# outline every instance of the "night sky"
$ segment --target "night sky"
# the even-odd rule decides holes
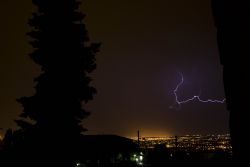
[[[116,134],[124,136],[136,136],[136,130],[140,130],[142,136],[161,136],[191,134],[228,133],[228,112],[225,104],[206,104],[193,101],[174,109],[169,108],[175,101],[173,91],[181,79],[180,73],[182,73],[185,81],[178,91],[179,99],[185,99],[196,94],[200,95],[202,99],[224,99],[222,76],[222,68],[219,61],[216,39],[216,33],[214,28],[210,6],[210,0],[105,0],[85,0],[81,8],[87,15],[85,21],[92,42],[102,42],[101,52],[97,56],[97,70],[92,74],[93,84],[99,91],[94,100],[86,106],[92,115],[83,121],[83,126],[89,130],[87,134]],[[40,68],[34,64],[28,56],[32,49],[28,44],[28,39],[25,34],[29,29],[27,21],[34,9],[30,0],[0,0],[0,79],[0,129],[16,128],[14,121],[23,108],[16,102],[16,98],[24,96],[30,96],[34,93],[33,84],[34,77],[39,75]]]

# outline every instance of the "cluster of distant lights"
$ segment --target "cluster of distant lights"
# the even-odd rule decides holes
[[[166,140],[175,139],[176,137],[180,138],[187,137],[193,137],[197,138],[206,137],[215,137],[219,138],[221,137],[226,138],[224,137],[230,138],[230,134],[228,133],[224,134],[209,134],[205,135],[199,134],[188,134],[176,136],[168,136],[166,135],[165,137],[161,136],[140,136],[140,140],[146,140],[148,141],[153,140],[151,141],[156,140]],[[131,137],[129,138],[135,141],[139,140],[138,139],[138,136],[134,137]]]
[[[205,150],[217,150],[230,151],[232,148],[230,142],[230,134],[219,134],[217,135],[214,134],[210,135],[189,135],[179,136],[177,137],[178,143],[178,147],[181,148],[185,149],[190,148],[188,149]],[[150,137],[148,138],[143,138],[140,143],[142,147],[147,148],[154,148],[156,144],[165,144],[167,148],[174,148],[176,147],[175,142],[176,137],[170,137],[172,138],[167,137],[164,139],[161,137],[157,138],[157,137],[152,138]],[[215,145],[212,143],[216,143]]]
[[[143,164],[143,159],[144,161],[143,153],[141,152],[138,154],[133,154],[132,159],[131,157],[132,161],[134,161],[137,165],[142,166]]]
[[[175,139],[176,137],[179,138],[201,138],[208,137],[223,138],[230,138],[230,134],[228,133],[224,134],[209,134],[205,135],[197,134],[188,134],[176,136],[162,137],[154,136],[156,137],[151,136],[153,137],[140,137],[140,140],[144,139],[149,141],[150,140],[166,140]],[[137,141],[138,139],[138,137],[131,137],[132,140]]]
[[[178,90],[180,87],[184,82],[184,78],[182,74],[180,72],[181,80],[177,85],[176,87],[173,91],[175,98],[175,104],[170,106],[170,108],[174,108],[175,105],[179,105],[177,106],[179,107],[183,104],[193,101],[197,100],[198,102],[205,103],[217,103],[221,104],[225,103],[226,99],[224,98],[220,100],[216,99],[209,99],[205,100],[201,99],[200,95],[195,95],[187,99],[183,100],[179,100],[178,93],[177,95]]]
[[[140,153],[135,153],[131,155],[131,161],[135,162],[138,166],[143,166],[144,162],[143,164],[144,159],[144,155],[143,152],[138,152]],[[83,167],[86,166],[80,163],[81,162],[76,162],[75,167]]]

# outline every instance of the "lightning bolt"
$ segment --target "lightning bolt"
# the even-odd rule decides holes
[[[172,108],[177,104],[180,107],[182,104],[190,102],[196,100],[198,100],[198,102],[205,103],[218,103],[223,104],[226,100],[225,98],[221,100],[214,99],[210,99],[204,100],[199,97],[201,96],[195,95],[192,97],[185,100],[179,100],[177,93],[179,88],[184,82],[184,78],[182,74],[180,72],[181,77],[181,81],[178,83],[176,87],[173,91],[175,98],[175,104],[169,107]]]

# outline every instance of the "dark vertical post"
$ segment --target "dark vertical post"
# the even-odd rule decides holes
[[[140,144],[140,133],[138,129],[137,133],[138,137],[138,142],[137,140],[138,143],[138,147]]]
[[[179,137],[175,136],[175,148],[177,151],[178,143],[178,138]]]

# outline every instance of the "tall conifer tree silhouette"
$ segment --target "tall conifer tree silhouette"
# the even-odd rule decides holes
[[[96,43],[89,43],[89,39],[85,25],[82,21],[85,15],[78,11],[80,3],[78,0],[33,0],[33,4],[37,6],[37,12],[33,13],[33,17],[29,20],[28,24],[32,27],[32,31],[27,34],[33,39],[30,43],[35,50],[29,55],[35,63],[41,66],[41,75],[35,79],[35,94],[30,97],[23,97],[16,100],[22,104],[24,109],[20,116],[21,118],[16,121],[19,127],[25,132],[27,140],[26,145],[30,152],[28,155],[33,157],[33,161],[43,161],[44,165],[51,166],[55,165],[60,166],[60,161],[62,166],[70,166],[74,157],[70,158],[76,150],[78,141],[80,135],[85,129],[80,125],[81,121],[89,115],[82,107],[82,101],[86,103],[91,100],[96,92],[95,88],[90,86],[91,79],[88,74],[92,72],[96,67],[95,56],[99,50],[100,44]],[[39,156],[35,157],[34,152],[40,153],[44,151],[44,157]],[[29,119],[33,120],[33,123],[30,123]]]

